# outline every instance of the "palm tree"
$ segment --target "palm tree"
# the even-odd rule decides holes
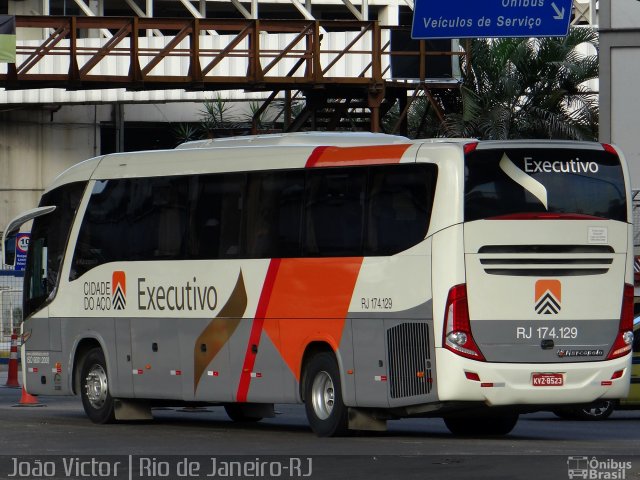
[[[484,139],[528,138],[581,139],[596,140],[598,135],[598,94],[588,89],[585,82],[598,78],[598,36],[595,30],[580,27],[571,29],[567,37],[561,38],[520,39],[510,38],[489,40],[479,39],[470,42],[470,55],[462,63],[463,81],[461,88],[462,112],[446,114],[442,133],[451,137],[476,137]],[[582,44],[590,44],[597,50],[593,56],[579,53],[577,47]]]

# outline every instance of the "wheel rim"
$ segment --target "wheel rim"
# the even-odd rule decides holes
[[[586,414],[592,417],[599,417],[603,415],[607,412],[610,407],[610,406],[609,402],[605,402],[593,406],[584,410]]]
[[[331,414],[334,406],[335,394],[334,384],[330,375],[324,371],[320,371],[314,379],[311,391],[311,400],[314,412],[319,419],[324,420],[328,418]]]
[[[91,406],[96,409],[100,409],[105,403],[107,398],[108,390],[107,374],[103,367],[99,364],[95,364],[90,369],[85,378],[85,392],[88,400]]]

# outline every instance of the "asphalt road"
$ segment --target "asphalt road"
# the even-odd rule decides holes
[[[230,422],[222,408],[190,409],[155,409],[152,422],[94,425],[85,416],[78,397],[39,397],[39,406],[18,406],[21,389],[0,388],[0,478],[121,478],[129,480],[171,478],[265,478],[430,479],[435,478],[458,479],[537,479],[596,478],[640,479],[640,411],[616,411],[609,420],[598,422],[565,421],[546,412],[524,415],[510,435],[500,438],[453,438],[440,419],[408,419],[390,422],[386,433],[364,433],[346,438],[318,438],[311,432],[301,406],[277,405],[277,417],[248,425]],[[0,371],[0,385],[4,385],[6,377]]]

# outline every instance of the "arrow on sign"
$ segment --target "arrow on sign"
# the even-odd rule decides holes
[[[557,20],[564,20],[565,10],[564,6],[560,11],[554,1],[551,5],[552,6],[556,13],[556,14],[553,18]]]

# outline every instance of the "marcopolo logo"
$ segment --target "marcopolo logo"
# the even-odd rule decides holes
[[[580,161],[579,158],[569,160],[561,161],[535,160],[531,157],[525,157],[524,160],[525,173],[598,173],[599,169],[599,165],[594,161],[586,162]]]
[[[576,357],[600,357],[604,356],[604,350],[600,349],[557,349],[557,356],[561,358]]]
[[[558,314],[561,309],[561,282],[558,280],[538,280],[535,285],[535,310],[537,314],[541,315]]]

